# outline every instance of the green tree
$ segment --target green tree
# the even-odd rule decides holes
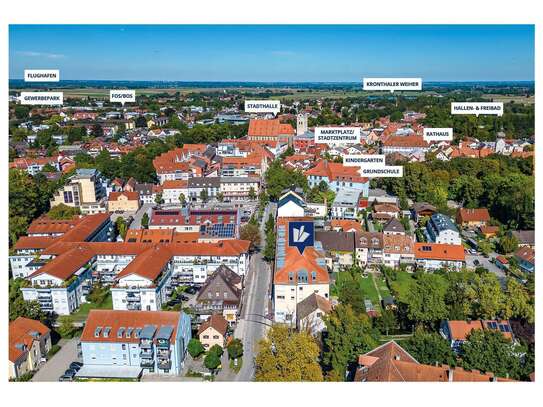
[[[389,309],[385,309],[381,314],[375,321],[376,326],[382,334],[389,335],[389,332],[398,328],[398,322],[394,311]]]
[[[255,377],[256,381],[267,382],[287,382],[316,381],[318,382],[323,380],[322,373],[318,360],[320,351],[318,345],[313,337],[305,332],[298,332],[290,330],[287,326],[275,325],[267,332],[267,337],[259,341],[257,348],[257,354],[255,360]]]
[[[266,234],[266,240],[264,249],[263,253],[263,257],[268,261],[272,261],[275,259],[276,243],[276,237],[275,232],[272,230],[267,233]]]
[[[345,380],[347,370],[353,367],[359,355],[366,353],[377,346],[379,337],[378,333],[372,329],[371,322],[368,316],[362,313],[356,313],[350,305],[338,304],[330,313],[323,318],[327,329],[327,335],[324,340],[323,362],[330,376],[339,380]]]
[[[141,220],[141,224],[142,228],[147,229],[148,229],[149,225],[149,220],[150,222],[149,216],[147,212],[145,212],[142,216]]]
[[[399,299],[407,305],[407,317],[418,324],[423,324],[430,326],[447,316],[447,308],[445,302],[445,297],[447,286],[441,275],[431,274],[420,274],[416,280],[415,284],[411,284],[411,288],[404,297]]]
[[[490,242],[486,240],[481,240],[478,244],[479,251],[485,255],[489,255],[492,250],[492,248]]]
[[[221,365],[221,359],[219,355],[215,352],[208,352],[205,357],[204,360],[204,366],[208,369],[213,373],[215,372],[217,368]]]
[[[117,234],[124,240],[126,236],[126,234],[128,230],[128,226],[126,221],[122,216],[118,216],[115,222],[115,223]]]
[[[501,253],[504,254],[508,254],[516,251],[518,247],[518,240],[514,235],[510,234],[504,234],[504,235],[500,237],[498,243],[498,247]]]
[[[14,244],[20,235],[24,234],[31,220],[38,216],[45,209],[38,204],[41,200],[40,191],[33,178],[24,171],[16,169],[10,169],[9,174],[9,230],[10,244]]]
[[[480,319],[496,319],[499,315],[504,305],[504,295],[501,289],[500,283],[496,275],[487,271],[483,273],[475,275],[474,280],[474,287],[476,294],[476,299],[472,304],[472,313],[474,317]]]
[[[508,278],[505,289],[504,298],[503,318],[507,319],[514,318],[525,319],[530,323],[534,323],[535,315],[534,303],[527,289],[522,286],[515,278]]]
[[[205,203],[207,202],[209,198],[209,194],[208,193],[207,188],[203,188],[205,189],[202,189],[199,195],[200,199],[203,203]]]
[[[216,197],[219,202],[223,202],[224,198],[224,194],[221,192],[219,192],[216,196]]]
[[[519,356],[516,354],[519,349],[510,342],[500,331],[490,330],[473,330],[461,347],[462,361],[462,366],[467,369],[476,369],[485,372],[490,372],[500,377],[510,377],[514,379],[520,379],[522,368]]]
[[[261,241],[260,230],[258,226],[250,223],[248,223],[240,228],[240,237],[242,240],[246,240],[250,241],[253,248],[258,247]]]
[[[189,342],[187,346],[187,349],[189,353],[194,359],[198,358],[201,354],[205,352],[205,349],[199,340],[195,338],[192,338]]]
[[[241,340],[237,338],[234,338],[227,346],[227,351],[230,359],[235,359],[240,358],[243,354],[243,344]]]
[[[449,343],[445,339],[435,332],[428,332],[419,327],[411,338],[402,343],[402,345],[419,363],[432,365],[439,364],[446,364],[452,366],[456,365],[456,359]]]
[[[164,201],[162,195],[162,193],[158,192],[160,193],[156,193],[155,198],[155,200],[154,200],[157,205],[159,205],[163,203]]]
[[[357,267],[353,267],[348,271],[341,272],[343,277],[340,283],[337,284],[338,296],[339,302],[346,305],[350,305],[356,313],[362,313],[366,312],[364,302],[365,294],[362,290],[359,283],[360,271]]]
[[[180,202],[180,204],[183,208],[186,204],[186,198],[184,194],[182,193],[180,193],[179,198],[178,198]]]
[[[48,217],[55,220],[67,220],[71,219],[80,214],[80,210],[76,207],[71,207],[62,203],[52,207],[47,214]]]
[[[464,269],[458,272],[452,272],[445,275],[448,284],[445,296],[445,301],[449,310],[448,313],[449,319],[456,320],[464,320],[471,316],[472,306],[476,298],[476,292],[474,288],[475,273]]]
[[[251,201],[255,200],[257,196],[256,197],[256,193],[254,187],[250,187],[249,194],[248,192],[248,197]]]
[[[221,357],[224,352],[223,348],[220,346],[216,344],[215,344],[208,350],[207,354],[213,353]]]
[[[67,316],[60,316],[58,320],[59,326],[57,329],[58,333],[64,338],[72,338],[77,331],[77,328],[75,327],[71,318]]]

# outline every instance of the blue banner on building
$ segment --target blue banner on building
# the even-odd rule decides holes
[[[314,246],[314,223],[311,221],[298,221],[294,222],[289,222],[289,246],[298,248],[298,249],[302,255],[305,249],[305,248],[310,246]]]

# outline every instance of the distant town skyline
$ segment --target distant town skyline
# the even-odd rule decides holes
[[[328,25],[324,26],[270,25],[252,26],[240,25],[11,25],[9,31],[9,73],[11,79],[22,79],[24,69],[60,69],[61,80],[110,80],[234,82],[359,82],[364,77],[420,77],[425,81],[534,81],[534,25]]]

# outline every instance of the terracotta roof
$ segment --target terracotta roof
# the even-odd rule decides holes
[[[490,216],[488,210],[485,208],[470,209],[466,208],[458,208],[458,218],[461,223],[477,221],[477,222],[484,221],[490,221]]]
[[[27,235],[38,234],[62,234],[68,231],[78,223],[82,218],[76,217],[70,220],[56,220],[52,219],[45,215],[43,215],[33,221],[29,226],[27,230]]]
[[[410,236],[402,235],[392,235],[384,234],[383,237],[383,246],[384,252],[388,253],[399,254],[413,254],[414,246],[413,240]]]
[[[197,334],[198,336],[210,327],[214,329],[222,335],[225,336],[228,327],[228,323],[226,319],[220,314],[212,314],[206,321],[201,324]]]
[[[87,247],[86,245],[81,245],[70,249],[64,253],[56,257],[28,276],[28,280],[40,275],[45,274],[52,276],[64,281],[68,279],[95,256],[95,252]]]
[[[180,189],[187,188],[188,186],[188,181],[186,180],[167,180],[162,183],[162,186],[163,190],[166,189]]]
[[[51,330],[46,326],[38,321],[22,317],[18,317],[17,319],[9,323],[9,359],[11,362],[15,362],[32,347],[32,342],[37,338],[32,333],[37,333],[41,336],[48,334]],[[17,345],[20,344],[25,345],[27,349],[21,349]]]
[[[338,220],[334,219],[330,221],[330,226],[335,229],[335,228],[339,228],[344,232],[352,232],[350,231],[358,232],[362,232],[362,226],[359,221],[353,220]]]
[[[101,213],[97,214],[89,215],[83,217],[78,221],[77,226],[68,231],[63,235],[59,239],[59,241],[66,242],[80,242],[85,241],[105,223],[110,222],[109,214],[105,213]]]
[[[349,167],[345,166],[341,163],[328,162],[327,160],[319,160],[314,167],[304,172],[304,176],[316,175],[314,176],[327,177],[331,181],[349,181],[361,183],[368,182],[368,178],[361,177],[357,167]]]
[[[279,119],[266,120],[260,119],[251,119],[249,123],[248,134],[249,137],[254,136],[275,136],[277,137],[281,135],[294,135],[294,130],[290,124],[286,124],[280,123]]]
[[[129,275],[134,275],[134,274],[147,279],[154,283],[161,274],[163,270],[172,257],[172,252],[164,245],[156,245],[154,246],[136,256],[121,272],[116,275],[115,280],[117,281]]]
[[[402,136],[391,135],[386,137],[383,142],[383,146],[388,147],[386,146],[395,147],[428,147],[429,145],[425,140],[424,142],[423,136],[416,135]]]
[[[108,197],[108,201],[117,201],[121,196],[125,196],[129,201],[135,201],[133,200],[139,201],[139,193],[134,191],[135,192],[124,191],[122,192],[111,192]]]
[[[532,248],[528,247],[521,247],[515,252],[515,256],[516,256],[521,259],[532,264],[535,264],[535,252]]]
[[[495,234],[499,232],[499,226],[482,226],[478,229],[480,229],[481,233],[486,234]]]
[[[393,341],[391,341],[359,357],[358,362],[360,367],[356,370],[355,381],[401,382],[444,382],[453,381],[457,382],[480,381],[484,382],[497,381],[511,381],[508,379],[495,378],[493,374],[485,374],[476,370],[468,371],[461,368],[452,368],[446,365],[438,366],[433,366],[420,364],[400,346]]]
[[[56,239],[55,237],[45,236],[21,236],[16,243],[14,247],[15,250],[36,249],[44,249],[51,245]]]
[[[444,260],[449,261],[465,261],[465,253],[463,245],[458,245],[434,243],[425,243],[415,243],[414,246],[415,258],[418,259]]]
[[[135,335],[135,329],[142,329],[148,325],[156,326],[156,333],[163,326],[171,326],[173,330],[170,340],[175,344],[176,332],[182,312],[164,311],[150,311],[98,310],[94,309],[89,312],[80,340],[82,342],[110,342],[137,343],[141,340]],[[106,327],[110,328],[109,336],[104,337],[103,333]],[[126,337],[127,328],[134,328],[129,338]],[[124,332],[121,338],[118,337],[119,328],[124,328]],[[98,337],[95,336],[98,326],[102,328]]]
[[[400,211],[400,210],[397,205],[386,203],[377,203],[373,205],[373,208],[374,212],[378,213],[383,212],[393,212],[395,213]]]
[[[501,331],[498,329],[498,325],[506,325],[510,327],[508,320],[476,320],[472,321],[456,320],[449,320],[447,322],[449,329],[450,335],[452,340],[466,340],[467,338],[473,330],[492,329],[496,330],[501,333],[507,338],[512,339],[512,331],[510,328],[508,332]],[[489,325],[489,323],[496,323],[494,328]]]

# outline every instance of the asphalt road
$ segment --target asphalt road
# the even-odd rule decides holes
[[[56,382],[59,378],[68,368],[71,362],[76,361],[80,361],[77,356],[77,345],[79,338],[73,338],[61,345],[61,349],[48,361],[41,367],[33,377],[31,381],[38,382]]]
[[[242,312],[234,334],[238,338],[242,339],[244,347],[243,365],[240,371],[234,378],[235,381],[253,381],[255,372],[254,361],[256,348],[258,341],[264,337],[271,322],[269,318],[270,312],[269,306],[271,275],[270,266],[264,261],[260,252],[255,252],[251,258],[250,269],[245,281],[244,298]],[[263,219],[267,220],[269,213],[275,213],[275,204],[270,203],[265,209]],[[265,220],[260,225],[263,248],[265,243],[264,228]]]

